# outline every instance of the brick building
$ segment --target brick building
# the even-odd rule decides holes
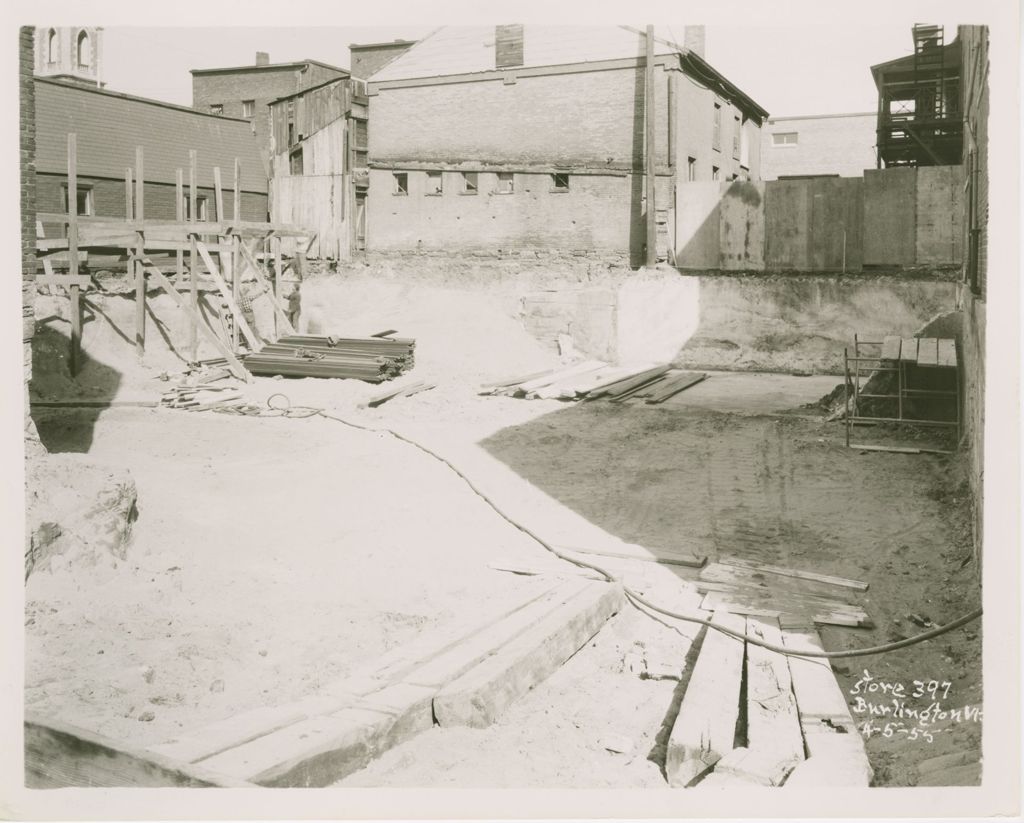
[[[810,176],[861,177],[865,169],[876,168],[875,140],[876,136],[876,112],[782,117],[769,118],[762,132],[761,161],[761,177],[765,180]]]
[[[646,202],[644,197],[645,35],[631,27],[482,26],[440,28],[376,72],[368,83],[370,116],[367,248],[376,251],[431,251],[503,253],[512,250],[585,251],[640,260],[644,251]],[[760,175],[760,129],[768,113],[702,59],[699,38],[691,35],[692,49],[676,44],[659,30],[656,38],[654,84],[656,203],[659,257],[672,257],[676,182],[691,180],[757,179]]]
[[[153,100],[38,77],[34,80],[36,152],[36,200],[39,213],[65,213],[67,209],[67,135],[77,134],[78,209],[80,214],[124,218],[126,214],[125,169],[135,166],[137,145],[143,148],[146,219],[176,219],[176,171],[183,168],[187,188],[190,150],[197,150],[197,219],[218,219],[215,206],[213,168],[221,167],[224,190],[233,189],[234,160],[240,160],[242,219],[266,220],[268,212],[267,179],[248,121],[199,113],[189,108]],[[48,237],[58,227],[44,224]],[[186,213],[191,208],[186,190]]]
[[[103,29],[99,27],[53,27],[45,26],[35,28],[34,47],[34,72],[36,76],[63,80],[88,86],[102,87]]]
[[[285,63],[271,64],[267,52],[257,52],[254,65],[245,66],[201,69],[191,69],[193,89],[193,108],[201,112],[248,120],[257,139],[265,166],[265,171],[269,176],[270,142],[271,131],[269,105],[273,100],[334,79],[350,76],[348,71],[319,61],[309,59]]]

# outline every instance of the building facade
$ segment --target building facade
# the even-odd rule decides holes
[[[770,117],[762,131],[761,160],[761,177],[765,180],[817,176],[862,177],[865,169],[876,168],[876,112],[859,113],[781,117]]]
[[[178,169],[182,169],[186,191],[189,182],[190,150],[197,151],[197,196],[195,205],[198,219],[217,220],[214,190],[214,167],[220,167],[224,192],[232,193],[235,159],[240,166],[241,219],[266,221],[268,212],[267,183],[255,138],[247,121],[201,113],[185,107],[55,80],[35,78],[36,200],[39,213],[67,213],[68,134],[75,133],[77,148],[78,213],[87,216],[106,216],[123,219],[126,215],[125,170],[136,165],[136,147],[143,148],[145,218],[175,220],[177,216],[176,187]],[[44,223],[47,237],[61,228]]]
[[[644,257],[647,204],[644,192],[646,95],[644,32],[627,27],[483,26],[441,28],[374,73],[368,84],[370,119],[367,248],[376,251],[438,251],[498,253],[537,250],[622,256],[636,262]],[[751,179],[760,177],[760,129],[768,114],[692,51],[658,34],[654,46],[655,202],[658,254],[664,260],[673,258],[676,182]]]
[[[35,28],[35,75],[96,87],[102,87],[103,29],[98,27],[44,27]]]
[[[271,125],[269,105],[273,100],[334,79],[349,76],[349,71],[314,60],[271,64],[267,52],[257,52],[254,65],[245,66],[201,69],[191,69],[193,92],[193,108],[200,112],[247,120],[256,136],[264,163],[265,173],[269,175]]]

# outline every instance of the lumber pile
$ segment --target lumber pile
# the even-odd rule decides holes
[[[510,396],[530,399],[591,400],[603,399],[613,402],[623,402],[633,398],[642,399],[649,404],[659,404],[706,378],[707,374],[672,370],[669,364],[648,363],[617,366],[594,360],[590,360],[570,366],[502,380],[479,387],[481,394]]]
[[[404,373],[414,366],[415,339],[381,337],[359,338],[339,338],[328,336],[291,335],[283,337],[244,358],[245,368],[254,375],[269,376],[343,378],[357,379],[373,383],[383,382]]]
[[[853,602],[856,594],[867,590],[868,583],[777,566],[758,564],[738,558],[730,558],[708,565],[701,570],[696,587],[704,596],[701,608],[741,615],[777,618],[784,627],[824,624],[852,627],[871,628],[873,623],[861,604]]]
[[[713,787],[758,786],[869,787],[873,775],[862,740],[841,689],[827,660],[788,656],[748,641],[743,636],[798,652],[822,652],[821,640],[812,628],[784,629],[774,617],[746,617],[718,610],[711,620],[740,636],[730,635],[707,628],[668,741],[665,769],[670,786],[690,786]]]

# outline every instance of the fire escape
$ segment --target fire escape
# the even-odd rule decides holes
[[[872,70],[879,89],[878,140],[879,161],[887,167],[903,166],[953,165],[961,162],[962,126],[959,101],[960,91],[960,48],[957,42],[945,44],[943,26],[915,25],[913,29],[914,51],[911,56],[875,66]]]

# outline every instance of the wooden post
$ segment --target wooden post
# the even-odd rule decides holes
[[[239,247],[241,240],[236,234],[232,234],[230,240],[232,248],[231,255],[233,259],[233,275],[231,280],[232,292],[232,297],[236,306],[240,306],[240,280],[241,264]],[[234,182],[233,215],[236,224],[240,219],[240,163],[237,156],[234,160]],[[239,345],[239,323],[237,319],[232,325],[232,335],[231,344],[233,351],[238,351]]]
[[[176,169],[176,177],[175,210],[176,220],[180,223],[184,221],[183,200],[184,196],[183,187],[183,172],[181,168]],[[176,271],[175,284],[177,285],[181,283],[183,279],[184,259],[184,252],[180,249],[176,251]]]
[[[136,298],[136,353],[140,360],[144,357],[145,343],[146,299],[146,276],[142,263],[142,258],[144,254],[144,236],[141,226],[136,233],[136,252],[134,266],[135,270]],[[135,191],[135,219],[140,223],[145,219],[144,202],[144,165],[143,148],[139,145],[136,149]]]
[[[274,294],[278,304],[283,307],[282,292],[282,271],[281,238],[275,234],[271,239],[271,243],[274,259]],[[281,329],[276,326],[275,329],[279,339],[281,335]],[[293,322],[289,312],[288,321]]]
[[[79,274],[77,202],[77,138],[75,133],[70,133],[67,140],[68,186],[68,234],[69,272],[73,277]],[[80,365],[81,355],[81,314],[80,287],[76,282],[69,286],[70,298],[70,311],[71,333],[69,360],[69,371],[72,377],[76,375]]]
[[[133,193],[133,175],[131,167],[126,167],[125,172],[125,178],[126,212],[125,219],[131,222],[134,218]]]
[[[194,362],[198,359],[198,332],[197,319],[199,315],[198,274],[196,236],[194,232],[190,232],[189,236],[190,240],[189,262],[190,280],[191,304],[192,309],[190,331],[190,360]],[[197,201],[197,190],[196,177],[197,155],[196,150],[189,150],[190,163],[189,178],[189,222],[196,223]]]
[[[656,184],[655,94],[654,53],[654,25],[646,25],[646,52],[645,115],[646,205],[646,243],[645,264],[650,267],[655,266],[657,261],[655,188]]]

